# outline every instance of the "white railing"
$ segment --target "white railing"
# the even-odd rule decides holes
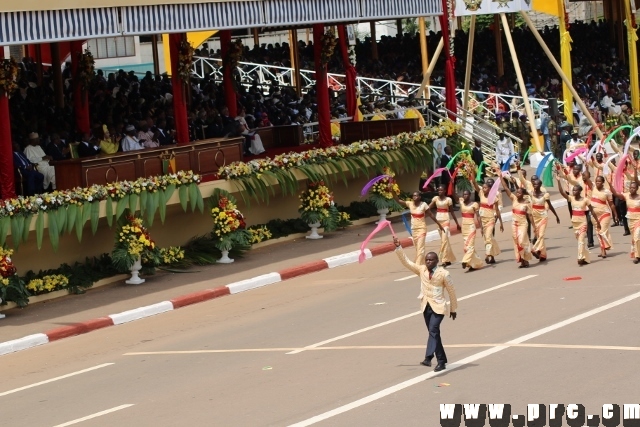
[[[292,86],[293,78],[293,68],[244,62],[240,62],[238,68],[241,83],[248,87],[255,83],[266,92],[273,82],[280,86]],[[357,77],[357,88],[362,95],[371,95],[388,98],[392,103],[415,94],[419,90],[420,84],[361,77]],[[508,95],[477,91],[470,91],[475,100],[470,107],[476,115],[483,116],[494,120],[500,104],[508,105],[510,110],[515,110],[523,114],[525,110],[523,97],[519,96]],[[193,65],[193,75],[201,79],[207,77],[218,81],[222,81],[222,59],[213,58],[195,57]],[[315,85],[315,71],[300,69],[301,91],[305,93]],[[345,89],[345,75],[330,73],[327,76],[328,85],[338,91]],[[428,86],[424,98],[429,98],[434,95],[444,101],[444,87]],[[528,98],[534,111],[548,108],[548,103],[546,99],[534,98]],[[562,101],[558,99],[558,109],[562,112],[563,105]],[[460,99],[463,95],[464,89],[456,89]]]

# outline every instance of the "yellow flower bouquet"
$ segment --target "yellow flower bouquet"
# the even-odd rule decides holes
[[[246,228],[246,224],[243,214],[238,210],[236,200],[226,191],[219,189],[215,189],[210,201],[213,207],[211,210],[211,216],[213,220],[213,227],[211,236],[215,242],[215,247],[221,251],[228,251],[235,247],[247,248],[250,244],[252,239],[251,233]]]
[[[400,189],[395,180],[395,173],[388,167],[384,167],[380,175],[385,175],[385,177],[375,182],[369,190],[369,196],[368,200],[379,210],[385,209],[389,209],[389,211],[401,211],[402,207],[396,202],[395,197],[400,195]]]
[[[142,218],[130,214],[123,216],[119,222],[119,226],[116,235],[115,245],[111,255],[114,266],[121,271],[129,271],[139,257],[145,265],[154,267],[161,264],[161,254],[160,250],[152,239],[146,227],[144,226]]]
[[[340,218],[340,213],[335,206],[332,193],[325,184],[323,180],[318,182],[309,182],[306,190],[301,193],[299,197],[301,203],[298,210],[301,215],[302,220],[309,224],[320,223],[323,228],[328,232],[337,229]]]

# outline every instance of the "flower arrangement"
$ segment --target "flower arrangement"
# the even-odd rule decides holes
[[[40,278],[30,280],[26,286],[29,291],[34,295],[38,295],[47,293],[59,290],[66,289],[69,284],[69,280],[66,276],[59,274],[54,275],[47,275]]]
[[[246,228],[246,223],[242,214],[237,208],[237,201],[227,192],[220,189],[215,189],[211,199],[211,214],[213,221],[213,228],[211,235],[215,242],[215,247],[221,251],[229,251],[235,246],[245,247],[249,245],[251,240],[251,233]]]
[[[184,83],[188,82],[192,73],[193,67],[193,61],[194,49],[189,42],[184,38],[179,45],[178,72],[178,76]]]
[[[351,225],[352,225],[352,220],[351,222],[350,214],[342,211],[343,212],[339,212],[337,227],[341,229],[343,229]]]
[[[350,45],[348,48],[348,53],[349,61],[354,68],[356,65],[356,56],[355,45]]]
[[[17,274],[17,270],[11,259],[14,251],[0,247],[0,299],[2,299],[2,304],[6,304],[7,301],[14,301],[18,306],[23,307],[28,304],[30,294],[25,286],[24,282]]]
[[[127,213],[120,222],[116,235],[115,245],[111,255],[114,266],[121,271],[129,271],[138,258],[145,264],[155,266],[160,264],[160,250],[152,239],[146,227],[144,226],[142,218]]]
[[[619,120],[618,116],[608,115],[605,120],[605,129],[611,129],[618,126],[619,124]]]
[[[449,120],[445,120],[437,125],[424,128],[417,132],[402,133],[393,137],[387,137],[379,139],[356,142],[349,144],[317,149],[298,153],[294,152],[279,155],[272,158],[266,158],[244,162],[234,162],[221,168],[219,172],[220,177],[227,180],[253,176],[276,170],[286,170],[312,164],[326,164],[332,160],[349,158],[367,154],[397,151],[401,149],[427,145],[436,139],[452,137],[460,131],[461,126]]]
[[[456,189],[459,194],[466,190],[473,191],[473,184],[472,184],[475,179],[475,170],[476,166],[472,159],[466,152],[457,157],[457,165],[456,167],[458,171],[457,176],[465,179],[460,180],[456,180]]]
[[[181,263],[185,257],[185,251],[180,247],[169,247],[167,248],[161,248],[159,251],[159,257],[161,264],[166,265],[172,265]]]
[[[384,167],[380,175],[386,175],[388,176],[375,182],[369,191],[370,195],[368,200],[375,205],[376,209],[380,210],[384,209],[388,209],[391,211],[400,211],[401,207],[395,200],[396,196],[400,195],[400,189],[394,178],[396,174],[388,167]]]
[[[18,64],[16,62],[13,58],[5,59],[0,62],[0,90],[4,95],[9,96],[17,89],[17,81],[19,70]]]
[[[223,59],[223,67],[227,67],[233,72],[237,68],[243,57],[244,47],[241,40],[237,39],[235,42],[231,42],[225,55]]]
[[[322,45],[321,58],[321,64],[326,67],[331,60],[333,56],[335,48],[337,44],[336,36],[333,27],[331,27],[325,32],[320,41]]]
[[[95,76],[95,62],[94,58],[92,54],[89,50],[85,50],[84,53],[79,53],[77,58],[78,60],[78,66],[77,70],[78,74],[78,83],[83,91],[87,91],[89,87],[93,81]]]
[[[338,224],[340,217],[340,213],[335,206],[332,193],[325,184],[323,180],[318,182],[308,182],[307,189],[300,194],[299,198],[301,203],[298,210],[301,215],[302,220],[309,224],[320,223],[323,228],[327,231],[332,231],[338,228]]]
[[[254,226],[247,228],[251,235],[251,245],[256,244],[268,240],[272,238],[272,232],[268,229],[266,225],[260,226]]]

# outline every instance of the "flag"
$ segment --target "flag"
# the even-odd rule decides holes
[[[364,119],[362,113],[360,109],[361,105],[362,105],[360,96],[358,93],[356,105],[356,110],[355,115],[353,119],[353,121],[364,121]]]
[[[564,0],[533,0],[532,10],[555,16],[560,16],[559,2]]]

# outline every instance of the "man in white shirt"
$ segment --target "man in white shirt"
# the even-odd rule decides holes
[[[498,134],[499,139],[496,143],[496,162],[502,167],[509,159],[514,153],[514,147],[513,143],[510,138],[505,135],[503,131]],[[514,161],[512,159],[510,162]]]
[[[29,145],[24,149],[24,153],[31,163],[36,164],[38,172],[44,175],[43,187],[45,190],[49,187],[50,183],[54,191],[56,188],[55,168],[48,163],[52,160],[51,156],[47,156],[40,145],[40,139],[37,133],[34,132],[29,134]]]
[[[571,140],[569,140],[567,145],[570,150],[574,149],[576,145],[581,144],[583,144],[583,142],[578,136],[578,131],[574,129],[571,134]]]
[[[146,148],[156,148],[160,145],[158,141],[157,135],[150,129],[150,126],[147,121],[141,121],[139,125],[140,126],[140,130],[137,135],[138,140],[140,144],[141,144]]]
[[[125,136],[123,139],[121,144],[123,152],[139,150],[144,148],[135,135],[136,131],[135,127],[132,125],[128,125],[125,129]]]

